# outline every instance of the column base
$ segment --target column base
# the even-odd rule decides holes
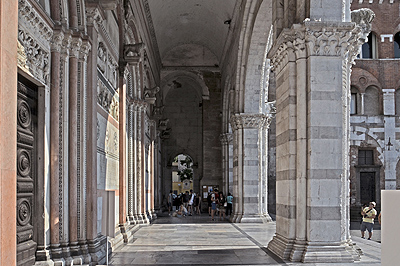
[[[268,244],[268,250],[269,250],[273,253],[279,257],[284,260],[289,260],[294,243],[294,240],[291,240],[284,237],[280,235],[276,234],[273,238]]]
[[[357,252],[354,248],[347,243],[331,242],[323,242],[297,241],[291,240],[279,235],[275,235],[271,242],[268,245],[268,249],[283,260],[287,260],[292,262],[313,263],[354,263]]]
[[[346,242],[346,244],[334,242],[318,243],[309,242],[305,248],[304,254],[301,262],[308,263],[354,263],[353,255],[346,249],[349,247]]]
[[[106,259],[106,243],[107,239],[106,236],[99,235],[93,240],[88,240],[88,247],[91,260],[93,264],[104,264]]]
[[[52,266],[56,265],[53,263],[55,262],[51,260],[47,260],[45,261],[39,261],[35,262],[34,266]]]
[[[232,223],[266,223],[268,222],[268,218],[266,216],[258,214],[242,214],[244,215],[237,216],[234,222]],[[271,222],[273,220],[271,219],[268,214],[268,216]]]

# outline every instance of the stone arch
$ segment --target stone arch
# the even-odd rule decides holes
[[[193,82],[195,88],[198,95],[200,99],[209,99],[209,89],[202,78],[201,74],[199,73],[192,72],[188,71],[176,71],[165,76],[161,81],[161,88],[163,92],[163,102],[165,102],[165,99],[168,93],[172,86],[178,82],[179,84],[178,80],[183,79]]]
[[[374,86],[381,90],[382,86],[378,79],[371,73],[364,69],[359,68],[355,67],[352,71],[351,80],[351,85],[354,86],[358,88],[360,93],[365,93],[365,89],[369,86]]]

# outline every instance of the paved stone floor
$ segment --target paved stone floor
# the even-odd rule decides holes
[[[357,230],[352,240],[363,250],[364,254],[360,262],[349,264],[307,264],[291,263],[280,259],[266,249],[267,244],[272,238],[275,232],[275,222],[264,224],[233,224],[226,221],[211,221],[207,213],[200,216],[179,217],[160,217],[152,224],[138,228],[132,241],[113,252],[109,262],[111,266],[145,265],[311,265],[327,265],[331,266],[346,265],[380,265],[380,242],[361,239]]]

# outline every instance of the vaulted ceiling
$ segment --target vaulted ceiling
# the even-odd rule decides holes
[[[232,18],[236,2],[236,0],[147,0],[148,2],[161,59],[164,66],[212,66],[218,64],[222,56],[229,29],[229,22]]]

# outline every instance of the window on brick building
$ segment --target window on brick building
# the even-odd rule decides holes
[[[367,115],[379,115],[380,113],[381,108],[380,99],[381,99],[380,94],[377,88],[373,86],[369,86],[366,90],[365,92],[364,101],[364,114]]]
[[[352,86],[351,87],[351,95],[350,110],[350,114],[352,115],[356,115],[358,112],[357,108],[358,104],[358,91],[356,87]]]
[[[395,34],[394,39],[394,58],[400,58],[400,32],[399,32]]]
[[[363,44],[361,49],[362,49],[360,57],[364,59],[376,59],[378,58],[377,45],[377,40],[376,35],[372,32],[368,35],[368,39],[367,42]]]
[[[373,165],[373,150],[359,150],[358,153],[358,164],[361,165]]]

